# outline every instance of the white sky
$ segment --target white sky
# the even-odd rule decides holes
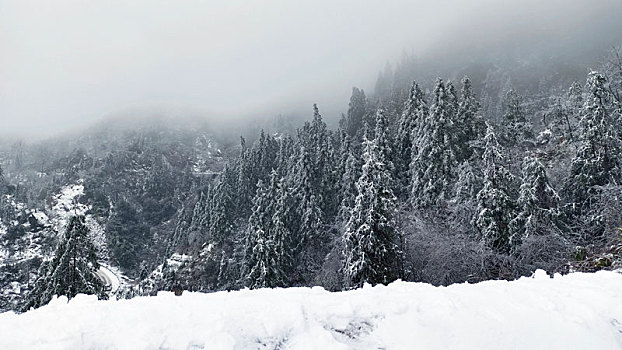
[[[393,60],[406,51],[424,55],[434,47],[463,46],[467,44],[491,45],[518,40],[545,41],[570,33],[583,33],[578,44],[612,28],[622,33],[622,0],[507,0],[410,0],[333,0],[199,1],[39,0],[0,0],[0,132],[50,132],[87,124],[107,114],[138,107],[202,111],[206,116],[222,118],[284,113],[310,109],[316,101],[325,114],[345,110],[352,86],[370,87],[387,60]]]

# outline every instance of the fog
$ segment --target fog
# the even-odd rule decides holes
[[[175,116],[190,113],[217,120],[248,118],[279,114],[310,113],[312,103],[318,103],[324,115],[334,116],[345,110],[352,86],[372,88],[379,69],[388,61],[396,60],[405,52],[426,59],[476,56],[491,52],[539,52],[563,56],[584,57],[622,42],[622,0],[573,1],[565,0],[511,0],[329,1],[325,0],[303,1],[280,0],[264,1],[237,0],[219,1],[40,1],[20,0],[0,1],[0,133],[45,134],[83,127],[109,115],[148,109]]]

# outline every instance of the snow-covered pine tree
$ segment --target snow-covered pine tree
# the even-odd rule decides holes
[[[306,183],[309,187],[309,193],[315,194],[318,203],[323,212],[331,217],[335,215],[338,208],[336,186],[338,182],[334,148],[334,141],[331,134],[323,120],[316,105],[313,105],[314,116],[311,122],[306,122],[302,128],[298,130],[298,148],[304,147],[309,163],[305,171],[307,174]]]
[[[524,159],[519,197],[517,201],[518,215],[510,223],[510,246],[516,247],[528,236],[549,231],[560,224],[561,217],[560,204],[560,197],[550,183],[545,169],[542,163],[535,157],[528,156]]]
[[[399,244],[399,235],[395,228],[396,199],[391,189],[392,179],[383,153],[376,140],[370,141],[364,136],[364,146],[362,174],[356,185],[358,194],[344,233],[344,262],[343,269],[347,284],[351,286],[361,286],[365,283],[375,284],[379,283],[388,284],[401,276],[401,252]]]
[[[238,175],[236,196],[235,197],[237,201],[236,206],[236,217],[247,217],[251,214],[252,202],[257,190],[256,187],[257,182],[254,173],[255,165],[253,161],[251,149],[247,147],[245,139],[241,136],[241,149],[237,167]]]
[[[483,155],[484,167],[484,181],[483,188],[477,193],[477,211],[473,221],[474,224],[478,229],[485,243],[496,251],[502,253],[508,253],[510,250],[510,231],[509,226],[511,221],[516,217],[515,204],[510,194],[513,177],[509,171],[504,166],[505,161],[502,152],[501,147],[498,142],[492,126],[488,125],[485,140],[485,150]]]
[[[597,72],[591,72],[588,76],[586,87],[588,94],[582,110],[582,117],[580,123],[580,144],[575,157],[572,159],[570,175],[565,184],[565,191],[574,204],[573,205],[577,212],[581,213],[583,207],[587,205],[590,194],[595,187],[610,184],[619,184],[621,180],[620,159],[622,149],[619,136],[612,113],[612,109],[609,103],[609,92],[606,85],[607,81],[605,76]]]
[[[308,197],[303,197],[299,207],[300,219],[299,233],[298,236],[300,240],[299,245],[297,262],[300,271],[300,275],[305,275],[309,272],[314,271],[317,266],[314,265],[317,261],[315,255],[321,250],[323,245],[327,243],[328,236],[325,227],[325,215],[321,209],[318,198],[313,193]]]
[[[250,262],[248,275],[246,277],[246,284],[250,289],[265,288],[272,288],[284,285],[283,276],[283,272],[278,270],[278,265],[276,261],[277,256],[274,243],[269,239],[269,234],[262,229],[255,232],[255,238],[254,243],[251,249]]]
[[[525,141],[530,140],[534,137],[531,123],[527,121],[522,99],[520,95],[511,88],[506,94],[505,99],[505,113],[503,117],[503,135],[502,139],[507,146],[511,147],[522,144]]]
[[[317,185],[315,193],[318,198],[318,204],[325,216],[332,217],[336,215],[338,208],[338,180],[339,182],[334,146],[334,141],[331,133],[328,129],[319,112],[317,105],[314,105],[314,116],[312,125],[314,131],[313,135],[314,139],[315,156],[314,167],[315,172],[314,176],[318,179]]]
[[[51,261],[42,264],[39,277],[26,305],[26,310],[32,307],[36,308],[48,303],[54,295],[60,296],[64,295],[71,299],[79,293],[88,294],[95,294],[102,299],[106,296],[103,290],[104,284],[95,274],[99,267],[95,247],[88,237],[89,230],[85,223],[85,217],[81,215],[72,217]]]
[[[418,130],[427,114],[427,106],[423,92],[415,81],[413,81],[407,101],[405,102],[404,109],[400,117],[397,132],[395,165],[397,177],[396,195],[399,197],[405,197],[409,196],[409,189],[411,185],[410,171],[409,170],[412,159],[411,155],[418,152],[412,150],[413,144],[413,137],[417,140],[419,134]]]
[[[413,150],[418,153],[412,155],[412,160],[410,168],[412,179],[411,204],[415,207],[424,208],[440,204],[445,200],[451,198],[451,185],[455,177],[455,171],[457,166],[456,145],[454,135],[452,135],[455,113],[453,97],[448,93],[442,80],[438,78],[434,91],[433,101],[428,115],[423,124],[419,139],[413,142]]]
[[[339,137],[338,146],[335,151],[335,160],[337,163],[335,169],[336,175],[335,173],[336,178],[340,181],[345,173],[346,168],[346,164],[348,156],[351,151],[352,147],[352,143],[350,137],[343,130],[339,129],[338,132]],[[339,184],[339,189],[341,186]],[[341,197],[338,198],[341,200]]]
[[[472,161],[466,160],[460,164],[457,171],[458,175],[458,178],[455,185],[455,193],[454,202],[451,208],[453,220],[463,227],[468,227],[475,213],[477,205],[477,193],[482,189],[482,181],[481,170],[477,166],[473,166],[472,163],[477,164],[475,159]]]
[[[457,91],[451,80],[448,80],[445,86],[447,98],[448,115],[450,115],[450,118],[455,124],[456,120],[456,116],[458,112],[459,104],[459,100]]]
[[[225,166],[221,175],[220,180],[214,188],[211,200],[209,217],[210,217],[208,229],[210,239],[221,246],[227,239],[232,238],[235,219],[234,216],[234,199],[231,194],[235,193],[235,180],[237,180],[234,172],[229,166]]]
[[[362,139],[362,128],[367,114],[368,104],[367,99],[363,90],[353,87],[348,109],[345,120],[345,124],[343,128],[347,134],[355,144],[355,148],[359,149],[356,144]]]
[[[476,98],[472,88],[472,84],[470,78],[465,76],[462,81],[463,86],[461,92],[461,98],[459,103],[456,121],[454,130],[457,140],[458,149],[457,160],[460,163],[471,158],[474,154],[474,143],[484,137],[486,130],[485,122],[479,112],[480,105]]]
[[[583,90],[580,84],[575,81],[570,86],[564,100],[558,100],[552,115],[555,128],[562,139],[559,141],[574,141],[577,139],[578,135],[579,122],[581,118],[583,103]]]
[[[354,206],[355,199],[357,195],[356,183],[360,177],[360,174],[362,165],[359,157],[354,152],[353,147],[347,147],[343,151],[342,159],[345,159],[345,168],[340,183],[340,191],[339,191],[341,200],[338,215],[338,219],[346,221],[349,219],[351,210]]]
[[[286,135],[280,139],[279,144],[279,149],[277,157],[277,173],[282,177],[286,176],[289,170],[293,165],[291,161],[294,150],[294,141],[290,135]]]
[[[200,191],[199,198],[194,206],[188,230],[188,244],[194,245],[198,242],[204,242],[205,238],[206,238],[210,223],[210,208],[212,200],[212,187],[208,185],[206,188]]]
[[[482,189],[482,183],[480,174],[474,166],[473,166],[471,161],[465,160],[458,168],[458,179],[456,183],[456,193],[455,197],[457,202],[467,202],[476,198],[477,194]]]
[[[379,150],[382,154],[381,156],[385,163],[386,168],[390,175],[392,191],[396,187],[395,182],[395,174],[396,172],[393,160],[395,157],[392,146],[394,143],[390,136],[388,128],[389,127],[386,115],[384,109],[379,108],[376,113],[376,118],[374,134],[375,139],[374,140]]]
[[[269,288],[284,285],[284,274],[277,262],[277,254],[275,243],[272,239],[270,232],[272,225],[272,214],[277,185],[276,172],[274,171],[271,176],[270,184],[267,187],[260,179],[257,185],[257,193],[253,200],[252,214],[249,219],[246,234],[244,254],[244,272],[245,270],[244,283],[250,288]]]
[[[272,215],[271,222],[270,236],[275,248],[276,255],[275,262],[279,271],[283,273],[283,281],[287,284],[291,277],[294,261],[294,253],[295,245],[293,241],[293,229],[297,226],[293,223],[300,219],[296,212],[296,203],[287,186],[286,178],[280,178],[275,195],[274,214]]]
[[[276,169],[276,164],[278,149],[277,141],[270,135],[268,135],[261,129],[260,137],[252,149],[254,173],[257,177],[257,180],[261,179],[262,181],[266,182],[270,181],[270,176],[273,169]]]

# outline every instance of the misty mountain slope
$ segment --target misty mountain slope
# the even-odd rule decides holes
[[[182,349],[382,349],[619,349],[622,345],[622,307],[618,301],[622,296],[622,276],[619,272],[578,273],[550,278],[541,270],[531,278],[522,278],[514,282],[498,281],[437,287],[419,283],[396,282],[387,286],[365,287],[357,290],[330,293],[320,288],[265,289],[205,294],[187,292],[178,297],[169,292],[160,292],[157,297],[138,297],[131,300],[99,301],[93,296],[80,295],[68,302],[64,297],[53,300],[49,305],[18,315],[9,312],[0,315],[0,347],[8,349],[44,348],[49,349],[82,349],[105,348],[123,349],[150,348]]]
[[[243,288],[321,286],[336,291],[367,283],[388,283],[398,278],[437,285],[498,279],[512,280],[541,269],[566,272],[582,265],[587,271],[620,266],[619,254],[608,255],[608,248],[619,242],[622,167],[618,156],[622,139],[620,97],[622,66],[605,65],[583,77],[586,82],[567,84],[577,71],[567,77],[548,66],[531,74],[522,74],[539,61],[515,69],[493,64],[475,81],[467,77],[429,81],[430,71],[419,81],[411,81],[405,66],[391,72],[377,93],[368,97],[363,89],[353,88],[348,108],[334,129],[314,104],[309,119],[297,129],[288,131],[293,125],[277,117],[271,128],[252,130],[252,137],[238,137],[237,130],[221,135],[198,122],[141,118],[128,122],[115,118],[85,131],[39,142],[3,144],[0,153],[12,196],[26,208],[44,208],[65,214],[50,214],[50,225],[57,228],[73,212],[86,214],[93,240],[101,247],[102,258],[137,283],[119,288],[124,297],[154,293],[177,286],[190,291],[217,291]],[[6,290],[17,291],[13,282],[22,279],[11,277]],[[41,247],[51,253],[55,244],[51,239]],[[514,76],[524,76],[519,85],[511,81]]]

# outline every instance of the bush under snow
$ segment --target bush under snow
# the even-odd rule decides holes
[[[47,306],[20,315],[9,312],[0,315],[0,349],[344,349],[622,349],[622,273],[603,271],[592,274],[577,273],[550,278],[540,270],[532,278],[522,278],[514,282],[497,281],[436,287],[427,284],[399,282],[386,286],[367,287],[345,292],[331,293],[319,288],[302,288],[247,290],[206,294],[185,292],[180,298],[163,291],[156,297],[139,297],[131,300],[97,301],[96,297],[80,295],[69,302],[63,297],[54,300]]]

